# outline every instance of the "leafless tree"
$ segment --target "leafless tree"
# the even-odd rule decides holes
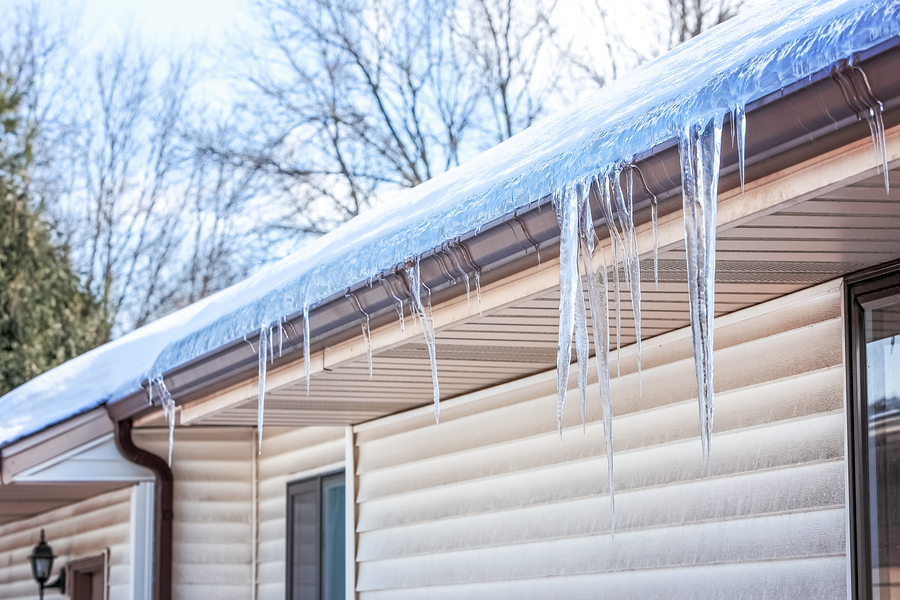
[[[483,95],[493,118],[493,143],[503,141],[529,126],[546,111],[547,98],[557,91],[561,72],[553,67],[551,56],[555,31],[550,22],[556,3],[524,2],[520,0],[472,0],[452,8],[451,28],[477,69],[478,79],[483,83]]]
[[[283,211],[278,221],[285,236],[319,235],[368,208],[380,197],[399,189],[418,185],[529,125],[544,109],[545,99],[553,90],[553,79],[539,77],[551,32],[545,12],[520,0],[372,0],[260,0],[257,6],[265,31],[264,43],[245,48],[240,79],[252,100],[237,108],[238,121],[249,124],[238,146],[210,148],[237,166],[263,173],[271,195],[282,201]]]
[[[737,15],[745,7],[745,0],[638,0],[625,6],[602,0],[585,0],[579,15],[579,26],[596,34],[592,36],[575,36],[575,41],[562,50],[575,82],[589,90],[602,87],[619,76],[659,56],[708,29]]]
[[[668,50],[698,35],[704,31],[733,17],[743,8],[744,0],[667,0],[668,4],[669,40]]]
[[[20,109],[22,122],[19,128],[20,136],[28,139],[38,165],[45,167],[41,170],[32,170],[29,185],[35,198],[43,199],[53,195],[64,182],[58,173],[49,174],[46,158],[50,149],[64,142],[71,132],[69,114],[71,109],[65,100],[73,78],[73,66],[77,53],[77,42],[75,36],[78,20],[77,16],[67,11],[60,13],[57,18],[49,18],[38,3],[9,5],[3,16],[7,26],[0,29],[0,69],[16,84],[14,92],[22,98]]]

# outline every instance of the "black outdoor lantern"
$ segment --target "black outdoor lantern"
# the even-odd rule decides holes
[[[44,531],[42,528],[40,541],[34,548],[28,560],[31,564],[33,577],[39,586],[39,590],[40,598],[43,599],[43,594],[45,589],[58,589],[61,593],[65,593],[65,570],[61,571],[59,576],[55,582],[49,585],[45,585],[51,574],[54,560],[56,557],[53,553],[52,548],[46,543]]]

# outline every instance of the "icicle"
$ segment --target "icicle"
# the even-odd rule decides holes
[[[640,177],[644,189],[650,197],[653,240],[653,250],[654,280],[657,291],[659,282],[658,273],[658,256],[659,246],[658,223],[658,197],[652,192],[647,184],[642,171],[636,165],[632,165],[628,168],[632,171],[636,171]],[[633,203],[631,209],[633,213]]]
[[[870,133],[872,138],[877,169],[883,172],[886,192],[889,193],[890,185],[886,146],[886,138],[882,112],[883,114],[883,104],[879,101],[875,101],[877,104],[877,110],[870,108],[866,111],[865,116],[870,129]]]
[[[590,346],[584,297],[580,276],[578,277],[575,295],[575,333],[580,407],[583,427],[583,432],[586,432],[587,410],[587,393]],[[578,235],[582,252],[586,251],[590,255],[593,251],[593,220],[590,206],[588,188],[583,183],[579,183],[576,188],[578,211]],[[578,269],[578,261],[576,257],[576,269]],[[589,275],[586,269],[584,275]],[[574,251],[578,254],[578,247]]]
[[[474,276],[476,288],[476,293],[479,310],[479,314],[483,316],[483,309],[481,288],[480,277],[480,270],[475,269]]]
[[[609,176],[605,174],[602,181],[598,180],[598,186],[600,198],[600,205],[609,230],[613,253],[613,285],[615,308],[616,332],[617,377],[621,377],[621,292],[619,282],[619,247],[624,245],[615,223],[610,196],[610,181]]]
[[[560,230],[560,278],[559,331],[557,357],[557,414],[560,439],[562,438],[562,419],[567,390],[573,332],[576,324],[576,300],[580,287],[578,264],[578,241],[579,207],[575,197],[567,191],[553,199]]]
[[[279,358],[283,357],[283,347],[284,335],[285,331],[284,326],[285,319],[283,317],[279,319]]]
[[[732,121],[732,134],[734,142],[735,128],[737,132],[737,142],[741,190],[743,193],[745,186],[745,155],[746,133],[746,122],[745,107],[741,104],[735,108]]]
[[[258,452],[261,453],[261,446],[263,434],[264,414],[264,404],[266,384],[266,376],[267,362],[271,340],[271,327],[265,326],[261,326],[259,337],[258,384],[258,413],[257,417],[258,439]]]
[[[421,323],[429,354],[432,373],[434,410],[436,422],[439,422],[440,410],[440,398],[436,360],[435,333],[432,322],[422,301],[421,294],[421,289],[424,285],[421,280],[420,266],[418,258],[413,266],[406,269],[406,275],[408,279],[415,311]],[[478,281],[476,274],[476,282]]]
[[[395,309],[397,310],[400,324],[401,333],[405,333],[404,303],[402,298],[398,297],[394,290],[392,285],[388,283],[386,279],[381,279],[382,284],[387,290],[394,302]]]
[[[652,229],[653,233],[653,254],[655,290],[659,290],[658,266],[659,262],[658,258],[659,250],[658,217],[658,203],[655,195],[652,195],[651,204]]]
[[[369,319],[368,315],[366,315],[366,319],[361,325],[362,333],[366,349],[370,382],[373,378],[373,360],[370,336]]]
[[[710,444],[713,427],[714,407],[713,374],[713,351],[716,205],[720,157],[722,117],[718,115],[704,121],[688,123],[679,142],[679,152],[681,161],[686,251],[692,334],[699,405],[703,459],[708,473],[710,466]]]
[[[594,242],[595,234],[589,194],[591,182],[584,182],[579,185],[578,191],[580,196],[580,201],[579,232],[581,244],[585,245],[590,256],[594,253]]]
[[[366,350],[370,381],[373,379],[373,364],[372,351],[370,337],[370,316],[363,308],[357,296],[349,291],[345,294],[345,298],[353,304],[355,310],[363,315],[365,319],[361,323],[362,334]]]
[[[171,468],[174,440],[174,428],[175,424],[176,408],[174,400],[166,386],[162,375],[157,375],[155,381],[160,399],[160,403],[169,426],[168,464]]]
[[[633,197],[631,193],[632,185],[625,185],[629,191],[629,196],[626,200],[621,187],[620,177],[621,169],[614,169],[612,178],[613,196],[615,200],[617,215],[623,237],[624,259],[627,278],[630,294],[636,339],[635,347],[640,390],[642,391],[641,342],[641,319],[640,258],[638,252],[635,229],[633,221]],[[626,173],[626,181],[629,179]]]
[[[470,279],[467,272],[463,271],[463,276],[466,292],[467,306],[471,305],[470,304],[470,296],[471,292],[470,285]]]
[[[599,268],[593,269],[591,262],[591,252],[583,238],[581,252],[584,270],[587,276],[589,302],[591,313],[596,365],[598,376],[608,468],[608,482],[610,497],[611,523],[611,533],[615,536],[615,520],[614,479],[613,459],[612,406],[610,379],[609,346],[610,345],[607,270],[607,266],[601,250],[600,255],[603,262]],[[593,225],[590,230],[593,234]]]
[[[736,132],[737,110],[737,106],[730,111],[731,122],[731,126],[730,130],[731,134],[731,145],[733,149],[736,142]]]
[[[398,299],[397,311],[398,311],[400,326],[401,333],[405,333],[405,326],[404,307],[402,299]]]
[[[303,341],[303,347],[305,371],[307,396],[309,396],[310,390],[310,377],[311,373],[310,356],[310,334],[309,311],[308,305],[304,305],[303,310],[303,320],[304,324]]]

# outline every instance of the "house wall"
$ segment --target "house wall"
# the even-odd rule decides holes
[[[258,486],[258,555],[257,588],[259,600],[284,600],[286,512],[286,484],[291,481],[344,467],[345,449],[345,427],[309,427],[297,429],[274,428],[265,428],[262,449],[257,468]]]
[[[556,426],[555,372],[503,385],[489,392],[445,403],[437,427],[428,407],[356,427],[358,499],[357,589],[362,600],[540,598],[846,598],[844,416],[840,284],[834,282],[717,319],[715,369],[715,431],[709,476],[704,471],[700,448],[694,368],[689,330],[682,330],[644,342],[642,392],[632,353],[623,350],[621,379],[613,379],[617,535],[611,537],[605,449],[596,383],[591,386],[588,424],[582,432],[577,391],[570,391],[562,441]]]
[[[173,591],[175,600],[246,600],[251,597],[252,569],[253,462],[256,449],[253,427],[176,428],[171,466],[174,478],[173,537],[174,541]],[[136,445],[165,458],[168,452],[168,429],[138,429],[132,434]]]
[[[52,579],[56,578],[60,568],[73,559],[97,555],[109,548],[109,599],[127,599],[131,597],[130,576],[130,513],[132,486],[107,493],[29,518],[0,526],[0,600],[36,600],[38,596],[37,585],[32,577],[28,556],[40,539],[40,528],[45,529],[46,539],[58,557],[54,564]],[[62,597],[54,590],[47,592],[46,598]]]

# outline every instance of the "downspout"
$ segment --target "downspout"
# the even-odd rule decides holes
[[[173,540],[172,532],[173,512],[173,475],[167,463],[160,457],[135,446],[132,437],[132,419],[117,421],[113,419],[115,430],[115,444],[122,457],[135,464],[149,469],[154,473],[156,481],[156,497],[154,507],[154,546],[153,569],[153,600],[172,600]]]

